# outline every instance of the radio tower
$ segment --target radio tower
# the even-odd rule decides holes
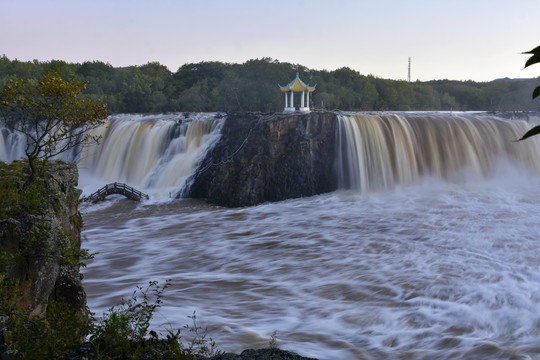
[[[411,59],[409,56],[408,61],[408,82],[411,82]]]

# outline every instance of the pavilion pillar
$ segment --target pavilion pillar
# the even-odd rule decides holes
[[[287,112],[293,112],[295,111],[294,104],[294,100],[293,93],[291,90],[290,95],[290,100],[289,97],[289,92],[285,92],[285,106],[284,111]]]
[[[292,90],[290,93],[290,102],[289,107],[294,108],[294,93]]]
[[[310,99],[309,92],[314,91],[316,86],[311,86],[307,85],[301,81],[297,73],[295,79],[291,82],[285,86],[278,85],[284,94],[285,98],[285,105],[284,112],[295,112],[297,108],[294,101],[294,93],[297,92],[301,96],[298,109],[301,112],[310,112]],[[289,96],[289,91],[290,93],[290,99]]]

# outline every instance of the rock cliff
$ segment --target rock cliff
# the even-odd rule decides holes
[[[30,307],[33,315],[42,315],[46,309],[45,301],[65,299],[70,307],[79,310],[86,309],[86,296],[82,285],[78,267],[82,222],[81,216],[78,210],[78,202],[80,190],[76,189],[78,181],[78,173],[76,165],[62,162],[51,162],[44,176],[38,179],[40,190],[31,195],[36,203],[31,211],[14,209],[12,216],[7,216],[5,211],[0,219],[0,249],[5,250],[10,261],[4,264],[6,277],[18,280],[20,290],[22,294],[17,301],[20,307]],[[7,166],[12,168],[19,165],[15,163]],[[5,253],[2,259],[6,259]]]
[[[329,112],[313,112],[306,114],[264,114],[256,113],[228,115],[222,128],[222,137],[216,145],[206,156],[193,177],[191,187],[184,196],[207,199],[211,203],[230,207],[249,206],[268,201],[276,201],[314,195],[335,190],[337,185],[334,167],[336,114]]]

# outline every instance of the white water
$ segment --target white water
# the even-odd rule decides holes
[[[68,160],[76,159],[79,170],[79,186],[86,197],[107,183],[116,182],[126,183],[150,195],[152,201],[162,201],[171,198],[185,186],[185,182],[194,170],[197,163],[205,153],[219,138],[219,131],[223,120],[220,114],[212,113],[186,114],[141,115],[125,114],[110,116],[103,126],[95,130],[93,135],[102,137],[99,144],[88,145],[76,153],[63,154],[62,158]],[[4,129],[0,130],[0,161],[11,161],[24,157],[24,138],[16,133],[11,133]]]
[[[376,190],[390,188],[396,184],[413,184],[426,175],[455,181],[467,174],[473,174],[480,178],[489,177],[501,162],[522,164],[531,169],[540,170],[538,155],[540,142],[535,137],[527,142],[516,142],[531,126],[530,122],[516,119],[510,120],[485,113],[436,113],[411,113],[361,114],[339,115],[339,123],[338,168],[340,188],[358,190],[363,193]]]
[[[109,182],[122,182],[134,187],[150,195],[152,200],[166,200],[180,191],[197,163],[209,148],[219,137],[219,131],[222,121],[217,114],[191,114],[186,118],[180,114],[168,115],[115,115],[97,132],[103,137],[99,145],[88,147],[84,149],[78,162],[81,182],[80,186],[87,195]]]
[[[348,142],[337,162],[342,186],[353,190],[241,209],[224,209],[193,200],[166,201],[139,204],[121,198],[82,208],[85,226],[83,247],[98,253],[83,271],[89,307],[98,314],[130,295],[137,285],[170,279],[173,285],[165,292],[165,303],[154,320],[157,327],[178,329],[188,323],[193,310],[222,350],[239,352],[246,348],[267,346],[274,330],[280,347],[323,359],[540,359],[540,204],[538,140],[513,143],[531,124],[471,114],[399,114],[390,116],[352,115],[341,119],[342,142]],[[109,152],[98,161],[83,157],[89,165],[81,173],[81,183],[94,184],[92,175],[116,174],[112,182],[123,176],[166,198],[157,183],[163,173],[158,161],[146,159],[152,153],[167,153],[157,149],[152,133],[161,133],[164,119],[130,129],[130,119],[122,120],[123,138],[111,137],[110,150],[120,142],[134,146]],[[359,135],[354,124],[366,128]],[[144,128],[146,136],[135,135]]]
[[[165,303],[156,317],[155,326],[177,329],[190,322],[186,317],[196,311],[198,319],[221,349],[238,353],[244,349],[267,346],[274,330],[280,347],[323,359],[540,359],[540,190],[537,185],[540,178],[521,169],[502,168],[494,180],[456,184],[430,179],[413,186],[365,195],[343,191],[314,197],[238,209],[217,208],[195,200],[182,200],[160,205],[140,205],[121,199],[107,207],[87,209],[84,215],[86,229],[84,247],[99,253],[84,271],[89,305],[97,314],[131,294],[136,285],[143,285],[150,281],[171,279],[173,286],[166,291]]]
[[[24,149],[25,143],[23,139],[22,135],[9,131],[4,128],[0,128],[0,161],[5,162],[11,162],[19,159],[25,156]]]
[[[224,209],[193,200],[138,205],[122,200],[88,209],[85,218],[87,242],[82,245],[100,253],[85,271],[90,306],[96,311],[104,310],[148,281],[171,279],[173,284],[166,294],[166,302],[156,319],[155,326],[181,328],[193,310],[222,350],[239,352],[248,347],[266,347],[275,330],[280,347],[322,359],[540,359],[540,266],[540,199],[537,141],[512,143],[530,124],[500,119],[480,121],[475,114],[462,114],[452,121],[454,115],[432,114],[428,118],[410,114],[381,119],[382,128],[369,115],[341,117],[342,125],[352,129],[339,140],[349,142],[337,162],[343,185],[355,190],[240,209]],[[354,124],[365,118],[376,131],[355,132]],[[347,183],[353,168],[359,172]],[[470,134],[456,140],[456,132]],[[374,146],[358,146],[363,142]],[[412,126],[424,123],[421,129]]]

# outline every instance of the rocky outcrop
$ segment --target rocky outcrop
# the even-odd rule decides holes
[[[293,352],[283,350],[279,349],[271,349],[260,349],[256,350],[252,349],[245,350],[240,354],[236,354],[226,353],[214,356],[206,360],[317,360],[317,359],[308,357],[304,357]],[[201,360],[204,360],[205,358],[200,357]]]
[[[73,309],[82,310],[86,308],[86,297],[81,281],[78,265],[81,237],[82,219],[78,209],[80,190],[76,189],[78,181],[78,173],[76,165],[56,161],[51,163],[44,177],[36,180],[41,182],[41,188],[45,190],[46,194],[35,194],[40,200],[34,211],[17,214],[9,218],[0,219],[0,249],[6,250],[12,259],[6,270],[8,278],[17,279],[21,295],[17,301],[20,307],[31,308],[33,315],[42,315],[46,309],[45,301],[64,299]]]
[[[192,185],[185,196],[196,198],[204,198],[215,204],[232,207],[253,205],[268,201],[273,201],[310,196],[335,190],[337,183],[334,167],[336,115],[330,112],[312,112],[307,114],[263,114],[257,113],[228,115],[222,128],[222,137],[201,163],[192,180]]]

